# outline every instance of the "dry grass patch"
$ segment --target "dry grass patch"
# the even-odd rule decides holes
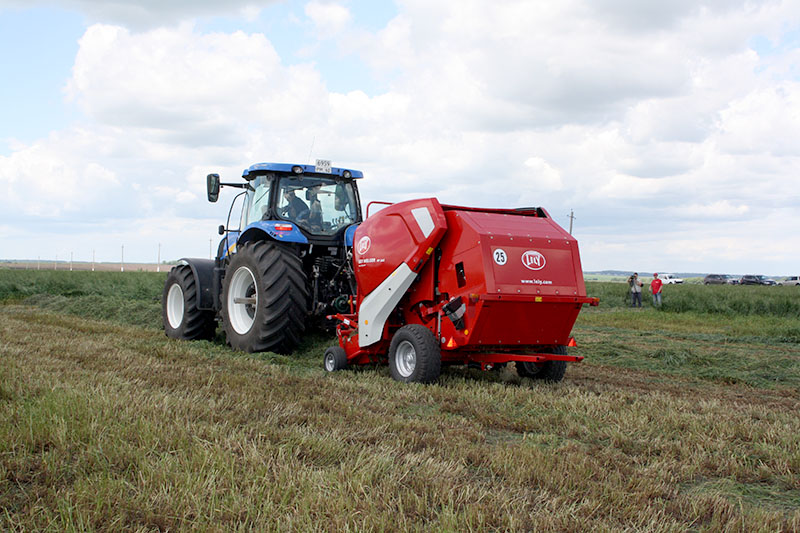
[[[174,343],[156,331],[48,313],[21,306],[0,306],[0,529],[9,530],[373,530],[558,530],[644,531],[727,530],[780,531],[800,527],[798,394],[789,388],[767,390],[597,364],[571,365],[566,382],[553,386],[519,379],[510,372],[488,373],[450,369],[436,386],[403,385],[390,380],[385,369],[325,374],[320,367],[323,341],[309,346],[290,366],[272,357],[239,355],[216,343]]]

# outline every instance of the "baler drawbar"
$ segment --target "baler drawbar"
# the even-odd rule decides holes
[[[334,371],[353,365],[388,362],[392,377],[401,381],[431,382],[438,379],[442,364],[469,364],[485,369],[500,368],[513,361],[520,376],[556,381],[562,380],[567,363],[580,361],[584,357],[567,355],[567,347],[576,345],[570,333],[583,304],[598,305],[598,298],[587,297],[576,240],[553,220],[543,208],[487,209],[442,205],[433,197],[389,205],[363,222],[355,232],[353,258],[358,293],[350,298],[352,312],[336,314],[339,345],[325,351],[325,370]]]

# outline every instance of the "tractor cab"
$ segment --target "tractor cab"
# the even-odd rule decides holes
[[[360,221],[360,213],[358,208],[357,193],[354,182],[330,177],[293,175],[281,176],[258,175],[254,181],[257,185],[254,191],[249,191],[245,203],[245,209],[248,213],[248,220],[243,221],[243,227],[256,220],[279,219],[294,223],[309,236],[326,237],[336,235],[343,229]],[[267,199],[262,197],[269,196],[269,189],[274,189],[270,205]]]
[[[209,201],[216,201],[220,185],[234,186],[245,189],[240,222],[236,238],[241,239],[247,232],[264,232],[273,237],[280,233],[282,242],[318,244],[334,244],[342,239],[342,234],[346,228],[361,222],[360,202],[355,181],[363,176],[359,171],[330,167],[322,169],[318,166],[269,163],[260,163],[245,169],[242,175],[247,183],[235,184],[220,184],[217,174],[209,175],[208,185]]]

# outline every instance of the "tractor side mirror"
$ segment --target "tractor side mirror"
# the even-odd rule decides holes
[[[220,225],[218,228],[218,234],[220,235],[224,235],[225,231],[225,229],[224,225]]]
[[[207,189],[208,201],[213,203],[217,201],[218,199],[220,187],[220,178],[218,174],[207,174]]]

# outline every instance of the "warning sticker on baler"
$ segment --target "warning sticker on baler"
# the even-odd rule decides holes
[[[501,266],[506,264],[508,260],[508,256],[504,250],[500,248],[496,248],[493,253],[494,262]]]

